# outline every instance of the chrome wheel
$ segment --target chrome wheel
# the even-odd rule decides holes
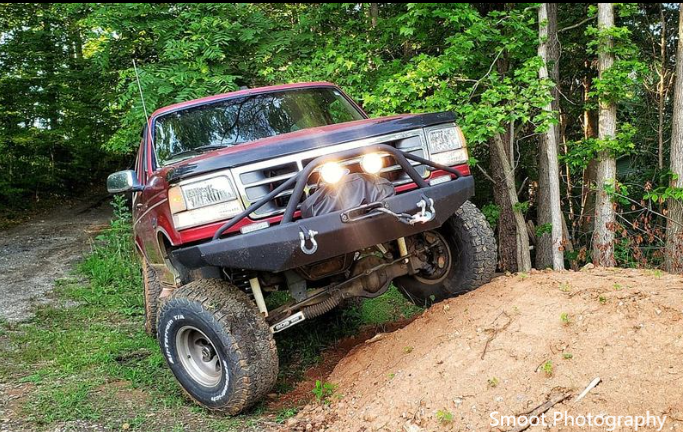
[[[213,344],[210,340],[203,332],[192,326],[184,326],[178,332],[176,338],[176,344],[180,360],[183,367],[194,381],[205,387],[215,387],[220,383],[222,375],[221,362],[219,357]]]

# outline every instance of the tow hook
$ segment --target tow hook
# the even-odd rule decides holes
[[[416,204],[421,210],[420,212],[412,216],[409,222],[411,226],[418,223],[426,223],[432,221],[436,215],[433,199],[424,197]],[[427,210],[427,206],[429,206],[429,210]]]
[[[302,252],[308,255],[312,255],[317,251],[318,245],[315,237],[319,232],[309,229],[305,232],[303,229],[299,232],[300,242],[300,248]],[[307,240],[310,240],[311,246],[310,248],[306,246]]]

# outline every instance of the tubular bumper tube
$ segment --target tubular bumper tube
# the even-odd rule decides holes
[[[298,201],[294,194],[290,200],[291,212],[287,211],[281,224],[263,230],[219,239],[220,234],[246,215],[237,217],[219,230],[215,240],[208,242],[175,250],[174,257],[187,268],[198,268],[208,266],[218,266],[230,268],[242,268],[259,271],[280,272],[316,262],[439,227],[467,200],[474,194],[474,181],[471,176],[463,177],[434,186],[429,186],[406,161],[406,172],[412,171],[420,181],[416,181],[418,189],[388,198],[383,203],[385,207],[395,213],[414,213],[420,209],[416,205],[425,198],[433,200],[436,216],[429,222],[411,225],[402,222],[394,216],[380,212],[372,216],[346,222],[342,221],[343,210],[307,219],[290,221]],[[330,158],[316,158],[302,173],[306,177],[297,177],[295,192],[304,190],[298,187],[303,178],[303,185],[314,168]],[[300,240],[314,232],[317,249],[312,253],[304,253]],[[382,145],[363,148],[364,152],[382,151],[401,153],[392,147]],[[429,165],[458,175],[457,171],[447,167],[438,166],[427,160]],[[356,155],[335,154],[335,158],[352,157]],[[252,205],[247,211],[252,212],[256,209]]]

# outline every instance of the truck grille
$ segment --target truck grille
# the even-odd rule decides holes
[[[266,195],[303,169],[307,164],[318,157],[345,150],[379,143],[393,146],[405,152],[427,158],[426,143],[422,129],[408,131],[356,141],[329,147],[321,148],[239,167],[232,170],[238,190],[246,208]],[[289,189],[281,193],[273,200],[254,212],[252,217],[261,218],[283,213],[293,192]],[[390,165],[386,163],[380,175],[392,182],[396,186],[411,182],[410,178],[390,156],[386,155],[394,164]],[[340,162],[351,172],[361,172],[360,162],[358,158]],[[309,183],[302,200],[315,190],[317,181],[317,173],[313,173],[309,179]],[[427,168],[423,165],[412,161],[408,161],[414,166],[418,173],[424,177],[428,176]]]

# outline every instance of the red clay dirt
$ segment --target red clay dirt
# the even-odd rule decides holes
[[[365,328],[357,335],[342,339],[331,348],[323,352],[320,363],[306,371],[302,380],[297,383],[293,390],[278,396],[274,393],[268,396],[271,401],[267,404],[268,411],[275,412],[288,408],[302,406],[310,402],[314,399],[311,389],[315,387],[316,381],[325,382],[327,378],[339,362],[351,351],[359,345],[371,339],[377,335],[379,330],[392,332],[404,327],[413,321],[414,317],[382,325]]]
[[[568,398],[548,410],[550,420],[556,410],[574,416],[585,415],[631,416],[649,414],[667,417],[662,430],[683,430],[683,278],[656,271],[613,269],[592,269],[579,272],[539,272],[501,277],[473,292],[435,305],[406,327],[385,335],[375,342],[361,344],[339,362],[327,379],[338,386],[329,408],[310,406],[284,427],[288,430],[376,431],[508,430],[512,427],[492,427],[491,412],[499,412],[495,416],[524,414],[560,394],[569,394]],[[576,397],[598,376],[602,382],[577,403]],[[560,424],[544,430],[572,430],[587,429]],[[658,430],[650,425],[637,430]],[[609,430],[605,425],[591,430]]]

